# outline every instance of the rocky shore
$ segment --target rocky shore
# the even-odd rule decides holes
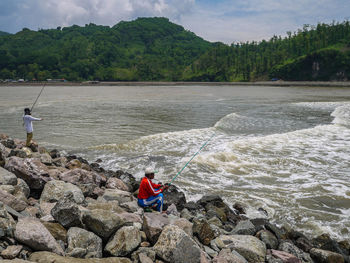
[[[249,219],[245,214],[244,204],[227,204],[218,196],[206,195],[196,202],[187,202],[184,194],[173,184],[165,194],[166,213],[146,212],[137,205],[136,192],[140,183],[132,175],[124,171],[105,170],[99,164],[100,159],[92,164],[77,156],[64,156],[56,150],[48,150],[34,143],[30,148],[24,146],[24,142],[1,134],[0,139],[0,262],[79,263],[118,263],[139,262],[143,263],[162,262],[263,263],[292,263],[305,262],[336,263],[349,262],[350,245],[349,240],[337,241],[325,234],[312,239],[293,229],[277,226],[265,218]]]

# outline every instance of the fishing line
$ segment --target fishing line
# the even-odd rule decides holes
[[[177,177],[177,176],[181,174],[181,173],[186,167],[199,153],[208,143],[215,135],[215,132],[200,148],[192,157],[184,166],[180,171],[176,174],[168,185],[170,186]]]
[[[34,106],[38,100],[46,85],[46,83],[45,83],[40,92],[32,106],[30,110],[32,113],[32,111],[34,107]]]

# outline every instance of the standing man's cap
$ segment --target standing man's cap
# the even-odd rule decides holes
[[[147,167],[145,170],[145,174],[153,174],[158,172],[156,171],[152,168],[151,167]]]

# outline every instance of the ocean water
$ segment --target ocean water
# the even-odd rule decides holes
[[[151,166],[159,171],[155,179],[168,183],[204,144],[209,142],[173,182],[185,192],[187,200],[197,200],[204,194],[219,194],[229,205],[238,202],[246,204],[249,217],[265,217],[257,208],[266,209],[269,218],[279,224],[287,224],[311,235],[327,233],[338,239],[349,239],[350,232],[350,88],[222,86],[207,86],[62,86],[46,86],[35,107],[32,116],[43,117],[44,121],[34,123],[34,139],[49,149],[57,148],[68,153],[80,155],[91,162],[101,158],[103,168],[115,170],[122,169],[141,179],[145,167]],[[26,139],[21,118],[24,107],[31,107],[42,87],[22,86],[0,86],[0,133],[5,133],[15,138]]]

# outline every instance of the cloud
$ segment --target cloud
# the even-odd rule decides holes
[[[59,26],[84,25],[90,23],[113,26],[122,20],[127,21],[141,17],[166,16],[172,21],[182,25],[187,29],[210,41],[221,41],[227,43],[267,39],[271,38],[274,34],[283,35],[288,31],[295,31],[305,24],[310,24],[314,25],[320,22],[342,21],[349,17],[350,0],[222,0],[87,0],[0,0],[0,30],[15,33],[25,27],[35,30],[42,28],[55,28]]]

